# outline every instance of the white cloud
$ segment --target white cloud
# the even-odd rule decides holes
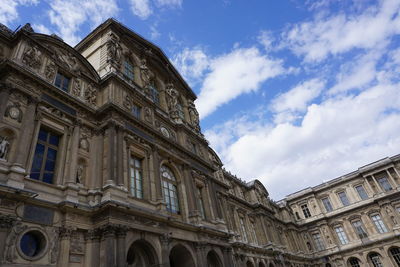
[[[153,12],[150,5],[150,1],[148,0],[130,0],[131,8],[132,11],[134,15],[135,15],[142,19],[147,19]]]
[[[152,40],[154,40],[158,39],[161,35],[157,28],[158,25],[156,24],[154,24],[150,26],[150,35]]]
[[[268,51],[272,49],[273,41],[274,43],[274,38],[272,32],[263,30],[265,31],[261,31],[258,37],[257,38],[260,43],[264,46],[264,49]]]
[[[50,29],[42,24],[33,24],[32,27],[34,30],[36,32],[49,35],[52,33]]]
[[[57,32],[55,33],[65,40],[68,44],[73,45],[80,41],[80,37],[77,34],[80,26],[84,23],[89,22],[92,27],[98,25],[106,19],[115,15],[118,11],[117,3],[116,0],[87,0],[83,1],[79,0],[55,0],[50,3],[51,8],[48,13],[51,23],[56,26]]]
[[[242,94],[257,91],[263,82],[270,78],[276,77],[284,72],[281,60],[275,60],[270,58],[266,55],[261,53],[255,46],[249,48],[236,48],[230,53],[222,55],[211,60],[209,66],[210,72],[206,74],[205,78],[202,85],[198,99],[196,103],[200,116],[203,118],[215,111],[218,107]]]
[[[229,121],[223,125],[206,132],[207,137],[223,158],[227,168],[247,179],[258,178],[265,184],[274,198],[280,198],[288,194],[309,186],[318,184],[323,180],[331,179],[355,169],[360,166],[385,156],[397,154],[400,146],[400,126],[397,122],[400,118],[400,95],[398,91],[399,84],[382,84],[364,91],[356,95],[329,98],[319,104],[310,104],[299,126],[290,123],[270,124],[263,120],[257,122],[239,121]],[[236,129],[236,125],[246,126],[246,131]],[[214,138],[221,133],[221,139]]]
[[[358,14],[349,15],[343,13],[327,17],[321,16],[312,21],[302,23],[295,25],[288,31],[284,33],[283,38],[290,49],[296,54],[304,57],[305,61],[320,61],[324,59],[329,55],[335,55],[347,52],[354,48],[369,49],[379,46],[380,47],[384,46],[389,40],[392,35],[400,33],[400,16],[398,16],[400,5],[399,0],[381,0],[377,6],[371,7]]]
[[[272,108],[274,112],[293,111],[305,111],[307,107],[307,104],[315,98],[319,96],[324,86],[324,82],[318,79],[312,79],[307,81],[306,81],[299,84],[293,88],[275,98],[272,102]]]
[[[203,49],[200,47],[196,47],[192,49],[186,48],[179,53],[174,56],[172,60],[173,63],[179,71],[182,76],[190,83],[195,83],[199,81],[199,79],[203,78],[205,71],[209,68],[210,60]]]
[[[18,19],[19,16],[17,8],[21,6],[25,6],[34,5],[38,3],[38,0],[1,0],[0,3],[0,23],[7,24],[17,19]]]

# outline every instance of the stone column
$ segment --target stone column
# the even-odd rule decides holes
[[[196,186],[193,177],[193,175],[190,170],[188,165],[184,163],[183,168],[184,168],[183,173],[186,190],[187,194],[188,214],[189,218],[193,217],[198,215],[198,210],[199,210],[197,201],[196,200],[196,193],[197,195]]]
[[[98,229],[94,229],[88,231],[85,236],[86,246],[85,260],[84,267],[100,266],[100,260],[99,262],[100,256],[100,237],[101,237],[99,232]]]
[[[115,185],[117,183],[116,179],[117,173],[117,168],[116,163],[117,165],[116,154],[116,126],[114,123],[110,123],[108,130],[107,128],[108,136],[108,156],[107,154],[108,162],[108,175],[107,180],[113,181]]]
[[[125,267],[126,265],[126,256],[125,240],[127,232],[127,228],[123,226],[121,226],[116,229],[117,245],[117,267]]]
[[[9,97],[10,93],[10,87],[9,89],[6,85],[2,84],[0,87],[0,123],[3,119],[5,114],[5,110],[6,110]]]
[[[231,247],[227,247],[223,249],[223,256],[224,266],[227,267],[234,266],[233,259],[232,249]]]
[[[168,233],[166,233],[161,236],[160,236],[162,259],[160,266],[165,267],[170,267],[169,254],[169,245],[171,241],[171,239]]]
[[[197,243],[195,247],[196,247],[197,261],[197,266],[207,266],[207,261],[205,253],[205,248],[206,250],[205,244],[199,243]]]
[[[70,162],[69,166],[67,179],[66,183],[68,183],[75,184],[76,182],[77,162],[79,145],[80,133],[80,122],[79,122],[74,126],[73,130],[71,143],[69,157],[68,161]]]
[[[160,201],[163,202],[163,198],[162,191],[160,173],[160,157],[156,147],[153,147],[153,164],[152,169],[153,167],[153,172],[155,180],[156,194],[156,201]]]
[[[124,185],[124,181],[123,170],[124,172],[123,163],[123,155],[124,157],[123,148],[123,131],[122,127],[118,126],[116,128],[116,141],[117,145],[116,150],[116,165],[117,169],[116,184],[122,186]]]
[[[104,242],[105,251],[104,249],[105,255],[105,259],[104,266],[111,267],[116,267],[115,243],[115,230],[114,226],[110,225],[106,225],[102,230],[102,237],[103,235],[102,242]]]
[[[29,153],[28,149],[32,141],[32,137],[33,137],[36,108],[38,100],[33,98],[28,98],[28,105],[23,116],[21,126],[22,131],[17,143],[15,163],[14,165],[22,168],[27,169],[27,160]]]
[[[70,244],[70,240],[72,232],[72,229],[70,228],[61,227],[59,234],[60,236],[60,252],[59,261],[57,266],[62,267],[68,267],[69,265]]]

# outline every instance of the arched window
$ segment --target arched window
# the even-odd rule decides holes
[[[392,256],[394,261],[396,262],[397,266],[399,266],[400,267],[400,249],[397,247],[393,248],[392,248],[389,250],[391,255]]]
[[[163,192],[167,210],[173,213],[179,214],[180,212],[178,196],[177,187],[177,182],[175,177],[173,173],[168,167],[164,166],[163,165],[160,169],[160,170],[162,181]]]
[[[133,81],[134,79],[134,66],[131,62],[130,60],[126,59],[123,63],[123,74],[129,81]]]
[[[381,259],[378,253],[371,253],[369,256],[369,258],[374,267],[383,267],[383,263],[382,265]]]
[[[356,258],[353,257],[349,259],[349,265],[352,267],[360,267],[360,261]]]

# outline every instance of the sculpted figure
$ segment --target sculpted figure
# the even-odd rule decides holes
[[[84,176],[83,178],[84,170],[84,166],[81,164],[79,164],[77,168],[77,172],[76,181],[78,183],[83,184],[83,180]]]
[[[107,52],[109,59],[110,62],[113,63],[120,64],[121,62],[122,49],[118,39],[116,35],[114,33],[110,33],[108,42],[107,43]]]
[[[196,110],[194,102],[191,100],[189,100],[188,103],[188,109],[191,122],[192,126],[194,127],[196,131],[200,131],[199,119],[199,115],[197,110]]]
[[[140,68],[141,78],[143,82],[143,87],[146,88],[150,86],[153,79],[154,79],[154,75],[149,69],[147,66],[147,62],[146,59],[142,58],[141,61]]]
[[[97,97],[96,90],[93,86],[89,84],[86,89],[84,95],[85,100],[89,103],[93,105],[96,105],[96,99]]]
[[[76,96],[81,96],[81,84],[79,79],[76,79],[74,82],[74,87],[73,85],[72,93]]]
[[[52,81],[55,75],[56,71],[56,67],[54,63],[54,62],[50,61],[52,62],[48,62],[50,63],[46,65],[45,70],[45,76],[47,80]]]
[[[170,115],[172,119],[177,119],[179,118],[178,109],[178,98],[179,94],[177,90],[175,89],[173,84],[172,83],[168,83],[166,87],[167,96],[167,103]]]
[[[35,69],[39,68],[41,64],[41,54],[39,50],[38,50],[36,46],[29,46],[25,51],[22,58],[23,63],[28,66]]]
[[[0,136],[0,159],[6,160],[8,153],[10,143],[9,142],[6,137],[1,138]]]

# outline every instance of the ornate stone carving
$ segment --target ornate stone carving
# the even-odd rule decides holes
[[[192,100],[188,100],[188,110],[191,124],[194,129],[198,132],[200,132],[199,118],[199,114],[197,110],[193,101]]]
[[[22,120],[23,113],[20,107],[20,103],[16,102],[8,106],[7,107],[5,112],[5,116],[10,118],[19,122],[23,121]]]
[[[78,164],[77,169],[76,179],[76,183],[83,184],[84,184],[85,173],[85,169],[86,167],[82,164]]]
[[[109,38],[106,45],[107,49],[107,62],[111,64],[111,68],[115,70],[120,68],[119,67],[121,63],[121,61],[122,49],[117,36],[113,33],[109,33]]]
[[[51,82],[52,80],[53,82],[56,72],[56,66],[54,62],[52,61],[48,61],[50,62],[46,65],[44,74],[45,74],[46,79]]]
[[[30,23],[27,23],[20,29],[28,32],[34,33],[34,32],[33,28],[32,28]]]
[[[39,69],[41,65],[42,62],[41,57],[41,53],[37,47],[38,46],[32,45],[30,46],[28,46],[25,50],[22,57],[22,62],[26,65],[34,69]]]
[[[72,94],[78,97],[82,96],[81,95],[81,80],[78,78],[74,80],[74,85],[72,89]]]
[[[53,50],[54,54],[54,58],[61,63],[61,65],[66,67],[71,71],[77,73],[78,73],[82,70],[81,69],[79,62],[75,56],[71,53],[62,49],[53,47],[49,47],[50,50]]]
[[[0,160],[7,160],[9,151],[10,144],[6,137],[4,136],[5,137],[0,136]]]
[[[145,107],[144,110],[144,117],[145,121],[146,121],[150,123],[152,122],[152,112],[150,108],[149,107]]]
[[[55,228],[54,228],[52,232],[52,239],[50,245],[50,247],[49,260],[51,264],[55,264],[57,261],[59,253],[59,229]]]
[[[146,89],[150,87],[151,84],[154,79],[154,73],[147,67],[147,63],[146,59],[142,58],[141,60],[140,69],[141,78],[143,83],[143,87]]]
[[[86,137],[82,137],[79,142],[79,148],[80,148],[88,152],[89,152],[90,148],[90,146],[89,142]]]
[[[390,217],[393,224],[393,225],[397,226],[395,225],[398,225],[398,222],[392,210],[389,206],[386,206],[385,210],[388,216]]]
[[[96,105],[97,93],[97,92],[93,85],[89,84],[86,89],[84,95],[84,97],[85,101],[92,105]]]
[[[0,215],[0,229],[9,229],[13,227],[16,222],[17,219],[15,217],[8,215]]]
[[[8,262],[13,262],[16,258],[16,248],[18,244],[17,243],[17,238],[23,231],[27,229],[27,225],[23,225],[19,222],[13,227],[11,231],[8,235],[6,240],[5,249],[6,247],[5,256],[5,260]]]
[[[84,244],[83,235],[79,232],[74,232],[71,234],[70,245],[70,253],[81,254],[85,253],[84,252]]]
[[[68,123],[72,124],[72,120],[69,119],[64,113],[57,109],[52,107],[48,107],[41,105],[40,104],[39,109],[53,115],[62,120]]]
[[[181,122],[181,120],[179,116],[178,106],[178,102],[179,92],[177,91],[172,83],[168,83],[166,86],[166,90],[167,96],[166,101],[167,99],[167,104],[169,112],[169,114],[172,120],[173,120],[176,122]]]

